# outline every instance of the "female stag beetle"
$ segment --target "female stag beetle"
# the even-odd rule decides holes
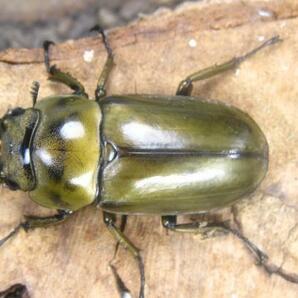
[[[143,262],[139,251],[128,239],[115,223],[115,215],[148,214],[160,215],[164,227],[174,231],[186,231],[199,233],[205,237],[230,232],[244,241],[267,271],[266,255],[237,231],[223,223],[209,223],[204,225],[200,223],[178,224],[175,217],[180,214],[201,213],[233,204],[237,200],[255,190],[266,174],[268,163],[268,146],[265,136],[252,118],[238,109],[219,102],[202,100],[191,96],[193,82],[206,79],[234,68],[246,59],[265,47],[275,44],[281,40],[277,35],[246,54],[223,63],[193,73],[180,83],[175,96],[144,95],[106,96],[106,83],[113,65],[113,54],[103,30],[96,26],[94,30],[101,34],[107,53],[107,59],[98,81],[95,93],[95,101],[89,100],[83,85],[76,79],[50,63],[49,50],[53,43],[49,41],[44,42],[45,64],[50,80],[65,84],[75,92],[69,95],[54,95],[37,101],[39,85],[35,82],[32,94],[33,106],[27,109],[16,108],[6,113],[0,123],[1,146],[0,167],[1,182],[6,184],[11,190],[20,190],[28,192],[32,200],[45,207],[59,210],[56,215],[47,217],[25,216],[25,220],[0,241],[1,246],[21,229],[27,231],[39,227],[46,227],[63,221],[83,207],[93,203],[103,209],[105,224],[119,242],[131,252],[138,262],[140,274],[140,286],[139,297],[144,297],[145,276]]]

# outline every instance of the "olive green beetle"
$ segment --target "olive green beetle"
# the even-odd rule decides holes
[[[280,41],[279,37],[273,37],[243,56],[234,58],[222,64],[213,66],[194,73],[181,82],[175,96],[141,95],[128,95],[106,96],[106,83],[113,64],[113,54],[104,32],[98,27],[92,28],[101,34],[108,56],[95,90],[95,101],[89,100],[83,85],[69,74],[50,64],[49,51],[53,42],[44,42],[45,63],[50,79],[68,85],[74,92],[69,95],[54,95],[37,101],[39,84],[35,82],[32,90],[33,108],[16,108],[6,113],[0,123],[1,146],[0,167],[0,178],[10,189],[26,191],[36,203],[45,207],[58,210],[57,215],[46,217],[26,216],[24,221],[0,241],[0,246],[22,228],[27,231],[34,228],[48,226],[62,221],[81,208],[94,203],[104,210],[104,222],[119,242],[133,254],[138,262],[140,273],[140,297],[144,297],[145,276],[143,262],[138,250],[115,224],[115,215],[146,214],[161,215],[163,227],[176,231],[194,231],[208,237],[222,233],[230,232],[242,239],[266,270],[266,255],[237,231],[222,223],[209,223],[204,225],[200,223],[178,224],[175,217],[180,214],[201,213],[233,204],[237,200],[255,190],[265,176],[268,165],[268,146],[265,136],[252,118],[237,108],[219,102],[203,100],[191,96],[192,82],[206,79],[235,67],[261,49]]]

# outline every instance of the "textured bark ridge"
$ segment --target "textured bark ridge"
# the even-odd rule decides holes
[[[174,11],[160,11],[154,15],[143,18],[128,26],[111,31],[109,35],[111,44],[115,54],[115,66],[108,85],[108,93],[120,94],[137,93],[174,94],[180,80],[194,71],[244,53],[264,40],[278,34],[283,39],[282,43],[266,49],[242,64],[235,70],[195,85],[193,94],[200,97],[217,99],[236,106],[249,113],[261,127],[268,139],[270,150],[270,164],[268,174],[262,184],[254,194],[230,208],[216,213],[217,218],[228,220],[269,256],[269,270],[279,274],[267,274],[264,268],[255,264],[252,256],[238,239],[232,236],[224,236],[202,241],[197,235],[168,233],[161,227],[159,217],[129,217],[126,234],[142,251],[145,263],[147,297],[297,297],[298,285],[290,281],[297,281],[298,267],[298,117],[297,95],[298,57],[298,5],[291,1],[245,1],[227,0],[222,2],[208,1],[184,5]],[[113,256],[115,242],[103,224],[100,211],[89,206],[61,225],[51,228],[20,233],[0,248],[0,288],[4,289],[15,283],[25,284],[33,297],[118,297],[109,263]],[[0,53],[0,85],[1,115],[10,107],[32,105],[29,91],[33,79],[41,83],[40,97],[67,92],[67,88],[47,80],[41,49],[11,49]],[[57,45],[52,51],[52,58],[58,66],[70,72],[85,84],[89,94],[93,94],[98,74],[102,68],[106,53],[99,37],[89,37]],[[49,214],[48,210],[38,207],[28,199],[26,194],[1,188],[0,213],[0,236],[4,235],[20,222],[23,214]],[[124,250],[120,249],[113,263],[127,286],[136,296],[139,281],[137,265]],[[285,273],[294,273],[281,277]]]

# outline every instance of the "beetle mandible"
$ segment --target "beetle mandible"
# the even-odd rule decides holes
[[[49,52],[53,42],[44,41],[44,55],[46,68],[50,80],[65,84],[73,90],[72,94],[50,96],[37,101],[39,84],[35,82],[32,89],[33,106],[26,109],[19,107],[9,111],[1,118],[0,129],[1,141],[0,178],[10,189],[28,192],[32,200],[38,204],[58,211],[56,215],[45,217],[28,216],[10,233],[0,241],[0,246],[22,229],[26,231],[36,228],[49,226],[63,221],[85,206],[94,204],[103,209],[104,223],[120,243],[129,250],[138,262],[140,277],[139,297],[144,297],[145,276],[143,262],[139,251],[116,224],[116,213],[124,217],[133,214],[151,214],[160,215],[164,227],[174,231],[184,231],[200,233],[204,238],[224,233],[232,233],[243,241],[267,271],[266,255],[236,230],[223,223],[209,223],[205,225],[198,222],[179,224],[176,220],[178,214],[205,213],[211,210],[228,206],[256,189],[266,174],[268,163],[268,146],[265,136],[252,118],[237,108],[218,102],[199,99],[191,96],[193,82],[206,79],[234,68],[246,59],[265,47],[275,44],[281,40],[277,35],[246,54],[191,74],[180,83],[175,96],[143,95],[128,95],[106,96],[106,83],[113,65],[113,53],[103,30],[97,26],[92,28],[101,34],[107,53],[107,59],[97,82],[94,101],[90,100],[83,86],[78,80],[51,64]]]

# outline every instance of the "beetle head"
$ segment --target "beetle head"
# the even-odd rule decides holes
[[[37,110],[31,108],[27,109],[20,108],[16,108],[8,111],[0,121],[1,152],[0,159],[0,182],[6,184],[11,190],[15,190],[19,189],[25,191],[33,189],[35,184],[34,172],[32,166],[30,152],[31,144],[35,129],[37,125],[39,114]]]

